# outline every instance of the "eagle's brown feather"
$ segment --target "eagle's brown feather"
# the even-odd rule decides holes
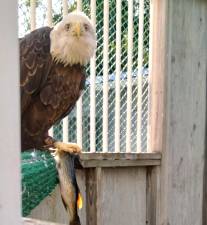
[[[41,148],[45,145],[44,141],[48,134],[47,133],[49,128],[65,116],[71,111],[79,97],[84,86],[85,80],[85,75],[83,67],[79,65],[65,66],[60,63],[55,63],[52,59],[50,52],[50,33],[52,29],[48,27],[44,27],[36,30],[27,35],[20,40],[20,68],[21,80],[20,78],[21,86],[21,113],[22,125],[21,129],[22,137],[22,151],[31,148]]]

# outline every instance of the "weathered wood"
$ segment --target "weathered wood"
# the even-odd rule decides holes
[[[64,225],[59,223],[54,223],[45,221],[39,220],[28,218],[23,218],[23,225]]]
[[[152,47],[151,56],[150,72],[149,81],[149,102],[150,100],[149,109],[149,120],[148,125],[149,129],[148,144],[148,152],[158,152],[162,151],[163,145],[163,137],[164,133],[163,129],[164,123],[164,113],[165,99],[166,95],[164,90],[165,86],[166,61],[166,41],[167,43],[166,31],[169,26],[166,19],[167,13],[166,9],[167,9],[166,2],[168,1],[164,0],[151,0],[150,8],[152,7],[151,12],[152,10],[152,16],[151,20],[152,24],[150,25],[151,29],[151,43]]]
[[[84,168],[101,167],[123,167],[144,166],[151,166],[160,165],[161,158],[161,154],[159,153],[138,153],[140,154],[134,153],[84,153],[80,155],[81,161],[81,163]]]
[[[157,160],[161,159],[161,153],[157,152],[153,153],[100,153],[96,152],[98,153],[82,153],[80,154],[80,158],[82,161],[91,160],[140,160],[144,159],[148,160]]]
[[[141,225],[145,224],[145,221],[155,222],[154,218],[157,220],[157,208],[155,208],[159,199],[156,195],[159,190],[159,174],[155,168],[160,168],[158,167],[143,167],[137,166],[135,167],[129,167],[107,168],[102,167],[90,168],[86,168],[82,170],[78,170],[77,173],[78,182],[83,198],[83,209],[79,213],[82,225],[117,225],[115,224],[123,225],[127,224],[134,225]],[[29,217],[55,222],[68,224],[68,218],[61,201],[59,190],[58,186],[53,193],[45,199],[34,209]],[[153,225],[156,223],[147,223]],[[151,172],[147,172],[149,168]]]
[[[117,167],[129,167],[146,166],[153,166],[160,165],[161,160],[90,160],[86,161],[82,161],[81,163],[84,168],[88,168],[103,167],[110,167],[108,168]]]
[[[154,136],[153,150],[158,150],[163,149],[161,171],[161,216],[158,224],[183,225],[202,225],[203,189],[204,157],[205,145],[206,95],[207,53],[207,1],[201,0],[157,0],[152,3],[156,5],[157,14],[164,21],[159,21],[158,26],[165,26],[164,32],[160,32],[161,28],[153,31],[156,36],[157,45],[152,49],[157,52],[162,52],[163,57],[159,58],[160,67],[165,66],[161,71],[162,79],[164,79],[165,88],[163,94],[165,97],[162,104],[166,107],[162,110],[155,110],[153,116],[163,117],[164,121],[164,130],[159,134],[160,129],[158,123],[163,118],[157,119],[156,125],[153,125],[153,133],[157,132],[159,137]],[[155,94],[156,102],[160,96]],[[159,76],[158,72],[155,77]]]
[[[149,225],[158,225],[159,223],[158,224],[160,213],[160,171],[160,167],[148,167],[147,170],[147,174],[146,193],[147,204],[146,207],[146,224]]]
[[[101,178],[100,183],[101,190],[98,195],[99,200],[98,215],[98,225],[127,225],[125,224],[134,225],[141,225],[146,224],[146,168],[102,168]]]
[[[205,151],[205,164],[204,169],[203,184],[203,225],[207,225],[207,148]],[[205,146],[207,146],[207,135],[206,137]],[[207,124],[206,126],[206,135],[207,133]]]
[[[86,211],[86,225],[95,225],[99,224],[99,216],[98,211],[100,208],[101,207],[99,203],[99,196],[101,192],[100,180],[101,178],[101,168],[97,168],[93,169],[91,168],[86,170],[86,206],[87,204]]]

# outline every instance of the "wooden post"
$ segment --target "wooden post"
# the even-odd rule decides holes
[[[152,61],[151,104],[150,129],[151,130],[150,141],[151,151],[162,151],[161,176],[161,191],[159,216],[160,220],[157,224],[168,225],[202,225],[203,191],[204,160],[205,144],[206,94],[207,54],[207,1],[203,0],[153,0],[153,39],[152,48],[153,52]]]
[[[1,2],[0,13],[1,40],[0,43],[0,143],[1,147],[0,154],[0,194],[0,224],[5,225],[20,225],[22,221],[21,219],[20,200],[20,148],[20,115],[19,113],[20,109],[19,104],[20,100],[19,95],[19,73],[18,46],[17,23],[17,1],[8,0]]]

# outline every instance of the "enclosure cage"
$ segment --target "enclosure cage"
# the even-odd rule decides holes
[[[125,0],[119,1],[114,0],[108,1],[101,0],[93,1],[86,0],[80,1],[68,0],[19,0],[19,36],[22,36],[34,29],[43,26],[53,26],[63,18],[69,12],[76,10],[81,10],[87,14],[96,28],[97,40],[97,48],[95,56],[92,58],[90,63],[86,68],[87,79],[84,91],[76,106],[69,115],[50,130],[50,134],[56,138],[68,142],[76,142],[83,147],[83,151],[90,152],[147,152],[148,132],[149,75],[150,11],[150,0],[135,0],[129,1]]]

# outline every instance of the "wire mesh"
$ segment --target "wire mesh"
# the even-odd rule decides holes
[[[148,92],[149,42],[150,0],[145,0],[144,7],[144,30],[143,63],[142,74],[143,78],[142,89],[142,102],[141,106],[137,106],[138,84],[138,43],[139,39],[138,35],[139,27],[139,0],[133,0],[133,44],[132,67],[132,87],[131,132],[130,136],[131,146],[131,152],[137,152],[137,107],[142,107],[141,120],[141,152],[147,151],[147,135],[148,113]],[[103,52],[103,35],[104,27],[103,23],[104,15],[104,0],[96,0],[96,27],[97,39],[96,62],[96,94],[95,98],[96,104],[96,115],[95,117],[96,125],[95,129],[96,133],[96,151],[103,151],[103,145],[102,141],[103,135]],[[108,135],[108,151],[115,152],[115,142],[115,87],[116,53],[116,0],[111,0],[109,3],[109,26],[108,79],[109,83],[108,100]],[[126,121],[127,87],[127,65],[128,55],[127,51],[128,43],[128,0],[121,0],[121,64],[120,87],[120,152],[126,152]],[[90,68],[88,64],[86,70],[87,78],[85,88],[82,95],[82,129],[83,151],[90,151]],[[30,0],[19,0],[19,36],[22,36],[30,30],[29,14]],[[46,25],[47,4],[46,0],[36,0],[36,24],[37,28]],[[68,115],[68,141],[73,142],[77,142],[77,125],[76,108]],[[53,20],[54,25],[62,19],[62,0],[53,0],[53,10],[52,12]],[[59,140],[63,140],[63,124],[62,121],[53,126],[54,132],[54,137]],[[90,0],[82,0],[82,9],[86,14],[90,16]],[[76,2],[72,0],[68,1],[69,12],[76,9]]]

